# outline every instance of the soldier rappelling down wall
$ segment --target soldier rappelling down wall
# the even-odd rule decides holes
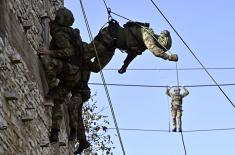
[[[167,51],[171,48],[172,42],[170,32],[166,30],[162,31],[159,35],[155,34],[151,28],[149,28],[149,23],[131,22],[127,22],[123,27],[119,26],[118,22],[112,19],[109,23],[109,26],[103,29],[101,29],[99,33],[95,38],[93,42],[89,44],[90,54],[87,59],[95,58],[94,63],[90,64],[89,69],[94,72],[98,72],[104,67],[108,64],[114,54],[116,48],[123,50],[128,54],[126,60],[125,58],[124,64],[119,71],[120,74],[125,73],[128,66],[131,62],[137,55],[141,55],[147,48],[157,57],[159,57],[165,60],[174,61],[178,61],[178,56],[175,54],[168,54]],[[100,63],[101,66],[99,66],[99,63],[96,57],[96,53],[94,48],[93,43],[95,44],[97,50]]]
[[[177,124],[176,117],[178,121],[178,131],[181,132],[182,132],[182,120],[181,122],[182,113],[183,109],[182,111],[183,98],[187,96],[189,93],[189,92],[185,87],[181,87],[184,89],[184,93],[182,94],[180,94],[180,88],[178,87],[174,89],[174,93],[171,93],[170,91],[172,87],[168,87],[170,88],[167,88],[166,93],[169,97],[171,97],[172,100],[171,104],[171,108],[173,123],[173,127],[172,131],[175,132],[176,132]]]
[[[68,104],[69,116],[70,133],[69,137],[69,141],[75,141],[77,137],[77,139],[79,142],[79,146],[75,153],[76,154],[80,154],[82,151],[90,146],[90,143],[86,140],[85,129],[83,122],[82,115],[82,109],[83,103],[87,101],[90,97],[90,89],[88,86],[88,82],[90,75],[90,71],[85,70],[86,63],[83,59],[86,50],[87,44],[81,41],[80,33],[78,29],[72,29],[71,27],[74,21],[73,15],[71,11],[65,8],[60,8],[56,13],[55,20],[50,22],[50,31],[52,38],[49,50],[46,48],[41,48],[38,53],[41,57],[44,67],[46,74],[49,87],[49,91],[47,97],[52,98],[54,102],[54,106],[52,110],[52,127],[49,139],[52,144],[59,141],[58,137],[63,116],[62,105],[65,101],[66,96],[71,92],[72,95]]]

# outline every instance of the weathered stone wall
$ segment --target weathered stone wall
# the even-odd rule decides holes
[[[53,19],[53,13],[56,8],[63,5],[63,0],[0,0],[0,155],[44,155],[59,154],[68,155],[70,150],[68,146],[50,145],[46,147],[41,146],[49,141],[48,137],[51,124],[51,107],[46,105],[45,104],[43,96],[46,87],[45,78],[40,63],[36,54],[36,50],[41,46],[48,46],[49,42],[49,34],[48,23],[51,17]],[[67,136],[64,123],[60,137],[60,141],[67,143]]]

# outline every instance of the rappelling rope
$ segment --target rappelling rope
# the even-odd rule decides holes
[[[123,155],[127,154],[125,152],[124,146],[122,141],[120,132],[118,126],[118,125],[115,114],[111,99],[108,89],[108,88],[106,84],[105,78],[103,73],[101,69],[100,72],[101,77],[104,87],[106,94],[108,100],[112,115],[116,129],[119,140],[123,154]],[[93,42],[94,50],[95,50],[96,58],[97,58],[100,69],[102,68],[101,65],[98,55],[98,53],[95,45],[93,41],[94,40],[92,35],[90,27],[88,21],[85,10],[83,5],[82,0],[80,0],[80,3],[83,15],[86,25],[89,36],[91,42]]]

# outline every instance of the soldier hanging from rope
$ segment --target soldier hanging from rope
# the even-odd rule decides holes
[[[109,23],[108,27],[106,27],[100,30],[99,34],[95,37],[94,41],[89,44],[90,54],[87,59],[95,58],[92,64],[90,64],[89,69],[93,72],[98,72],[104,67],[108,64],[114,54],[116,48],[123,50],[127,53],[127,56],[122,67],[117,71],[121,74],[125,73],[128,67],[128,66],[137,55],[140,55],[147,49],[157,57],[159,57],[165,60],[174,61],[178,61],[178,56],[175,54],[169,54],[167,51],[171,48],[172,42],[170,32],[166,30],[162,31],[159,35],[155,34],[151,28],[150,28],[148,23],[132,22],[127,22],[122,28],[116,20],[112,19]],[[99,58],[99,61],[96,57],[96,51]],[[94,45],[97,47],[95,52]]]
[[[177,121],[178,119],[178,131],[181,132],[182,132],[182,120],[181,122],[182,113],[183,109],[182,111],[183,98],[187,96],[189,93],[189,92],[186,88],[182,86],[183,90],[184,88],[184,92],[182,95],[180,92],[181,89],[178,87],[177,86],[174,90],[174,93],[172,93],[170,92],[172,88],[173,87],[168,87],[166,91],[166,93],[170,98],[171,96],[172,101],[171,102],[171,110],[173,122],[173,127],[172,131],[175,132],[176,132],[177,125]],[[177,117],[177,120],[176,119]]]
[[[80,154],[82,151],[90,146],[90,143],[86,140],[85,129],[83,122],[82,115],[82,109],[83,103],[87,101],[90,97],[90,89],[88,86],[88,82],[90,75],[90,71],[85,70],[82,68],[86,66],[86,62],[81,59],[83,59],[84,49],[86,49],[86,43],[82,42],[79,31],[78,29],[72,29],[71,27],[74,21],[73,15],[71,11],[66,8],[61,8],[56,11],[56,15],[55,20],[50,22],[50,31],[52,38],[49,49],[45,48],[41,48],[38,53],[41,57],[42,62],[45,70],[49,87],[49,91],[47,97],[52,98],[54,102],[54,106],[52,109],[52,126],[50,136],[49,138],[51,143],[54,143],[59,141],[58,137],[63,116],[62,106],[68,94],[71,93],[72,95],[68,104],[69,116],[70,133],[69,138],[70,141],[75,141],[76,137],[79,142],[79,146],[74,154]],[[58,84],[57,79],[60,79]]]

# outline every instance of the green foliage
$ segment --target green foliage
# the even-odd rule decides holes
[[[87,137],[92,147],[91,147],[85,151],[84,150],[84,154],[94,155],[98,155],[98,153],[104,154],[107,155],[113,155],[113,154],[112,150],[116,147],[113,147],[113,143],[111,139],[111,136],[108,134],[107,125],[109,125],[109,121],[107,120],[108,116],[105,116],[100,113],[106,108],[102,108],[101,110],[98,110],[98,108],[96,105],[96,101],[93,99],[96,94],[92,96],[90,101],[84,104],[83,111],[84,125],[85,125]]]

